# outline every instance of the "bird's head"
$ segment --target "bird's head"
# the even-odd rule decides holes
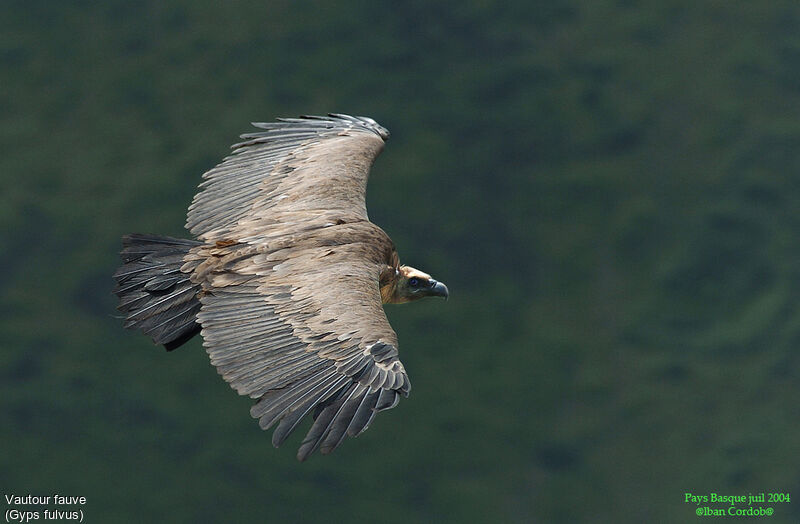
[[[446,285],[437,281],[427,274],[410,266],[400,266],[394,273],[394,278],[381,283],[381,290],[382,298],[384,303],[403,303],[412,301],[427,297],[434,296],[443,297],[447,299],[449,295],[448,289]]]

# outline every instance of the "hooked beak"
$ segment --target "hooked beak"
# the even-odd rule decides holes
[[[447,287],[445,284],[431,279],[432,286],[429,290],[428,294],[431,296],[439,296],[444,298],[447,300],[449,296],[449,292]]]

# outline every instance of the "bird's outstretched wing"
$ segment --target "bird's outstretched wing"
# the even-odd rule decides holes
[[[186,227],[200,240],[211,241],[234,239],[255,243],[263,241],[260,235],[265,227],[277,221],[290,223],[297,214],[322,213],[347,213],[367,220],[365,193],[369,170],[390,134],[371,118],[332,114],[326,117],[307,117],[284,119],[274,122],[252,124],[263,131],[242,135],[244,141],[233,146],[234,152],[221,163],[203,175],[205,180],[189,208]]]
[[[396,253],[386,234],[368,221],[365,199],[368,172],[389,133],[369,118],[334,115],[255,124],[264,131],[246,135],[230,157],[204,175],[206,179],[188,211],[187,228],[206,244],[187,255],[186,267],[192,266],[192,281],[202,286],[199,320],[206,349],[221,375],[239,393],[259,400],[250,411],[265,430],[277,423],[272,442],[278,447],[308,414],[315,420],[297,454],[302,461],[317,449],[329,454],[347,435],[356,436],[366,429],[378,411],[392,408],[410,389],[410,383],[397,353],[397,339],[383,311],[379,288],[380,273],[396,266]]]
[[[206,349],[219,372],[240,394],[259,399],[250,412],[265,430],[278,423],[271,440],[277,448],[307,415],[311,414],[314,421],[298,452],[298,459],[304,460],[318,448],[324,455],[334,450],[347,435],[355,437],[366,429],[377,412],[395,407],[401,395],[408,396],[410,383],[403,366],[397,357],[397,339],[383,311],[378,285],[382,264],[374,246],[361,242],[334,245],[325,240],[309,246],[287,248],[265,253],[246,247],[221,258],[221,265],[208,275],[208,292],[201,298],[202,308],[198,316]],[[375,225],[362,222],[337,226],[351,230]]]

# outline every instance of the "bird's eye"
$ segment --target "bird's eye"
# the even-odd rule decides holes
[[[417,287],[419,284],[419,279],[415,277],[410,279],[409,280],[409,285],[412,287]]]

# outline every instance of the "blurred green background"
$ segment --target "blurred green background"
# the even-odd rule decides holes
[[[677,0],[386,2],[55,2],[6,0],[0,4],[0,483],[3,493],[86,495],[86,522],[701,522],[684,494],[788,492],[798,500],[775,506],[772,522],[800,522],[800,9],[795,0],[682,2]],[[369,216],[394,238],[403,261],[426,270],[449,285],[452,299],[387,308],[415,388],[410,397],[332,455],[300,464],[293,458],[302,433],[276,451],[248,414],[250,400],[239,397],[217,376],[197,339],[170,355],[138,333],[123,331],[110,290],[122,233],[147,232],[184,236],[185,213],[202,173],[221,159],[251,121],[332,111],[371,116],[394,133],[374,169],[368,192]]]

